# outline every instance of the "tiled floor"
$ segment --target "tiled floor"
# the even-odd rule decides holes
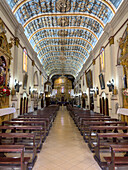
[[[68,112],[65,107],[61,107],[56,118],[54,123],[50,131],[49,135],[44,143],[41,151],[38,155],[38,157],[34,167],[33,170],[100,170],[100,169],[93,157],[93,155],[90,151],[87,145],[84,141],[83,139],[70,116],[69,116]]]

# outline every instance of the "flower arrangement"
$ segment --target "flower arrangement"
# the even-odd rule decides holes
[[[123,95],[127,97],[128,97],[128,88],[124,90],[123,91]]]
[[[0,97],[5,97],[10,95],[10,89],[4,86],[3,86],[1,87],[0,88]]]

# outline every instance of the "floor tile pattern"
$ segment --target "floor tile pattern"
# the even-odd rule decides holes
[[[57,116],[55,120],[48,136],[46,140],[43,145],[41,152],[38,155],[38,157],[34,167],[33,170],[100,170],[100,168],[96,162],[93,157],[93,155],[90,151],[87,145],[84,141],[73,121],[68,112],[66,109],[66,107],[62,106],[59,110]]]

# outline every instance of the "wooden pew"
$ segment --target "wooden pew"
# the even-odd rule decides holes
[[[0,145],[24,145],[25,147],[25,156],[28,152],[30,157],[31,154],[31,160],[29,162],[29,167],[31,167],[32,168],[36,160],[37,156],[36,151],[37,153],[37,147],[35,141],[36,135],[33,133],[34,134],[30,133],[0,133]],[[30,142],[29,140],[30,138]]]
[[[105,161],[106,160],[108,168],[110,169],[108,170],[115,170],[117,166],[119,169],[119,167],[123,167],[123,169],[128,169],[128,157],[122,156],[116,156],[116,154],[120,152],[120,153],[127,152],[128,152],[128,145],[122,145],[118,144],[120,145],[112,145],[110,146],[111,152],[111,157],[104,157]]]
[[[128,126],[91,126],[89,127],[88,140],[88,145],[92,152],[93,150],[94,152],[94,147],[95,147],[97,143],[96,139],[97,133],[111,133],[109,132],[113,133],[117,133],[121,131],[122,133],[124,133],[122,132],[127,133],[128,127]]]
[[[78,115],[76,118],[76,126],[77,126],[79,130],[83,127],[83,123],[84,119],[90,118],[88,119],[93,118],[111,118],[109,116],[105,116],[98,114],[100,115],[95,114],[97,115],[92,115],[91,114],[87,115],[86,116],[84,115],[80,116],[82,115]]]
[[[83,135],[84,123],[84,121],[117,121],[119,120],[115,118],[111,118],[99,117],[90,117],[86,118],[82,118],[81,123],[80,121],[79,129],[82,135]]]
[[[20,157],[0,157],[0,169],[4,169],[3,170],[6,168],[4,167],[9,167],[10,169],[10,166],[13,170],[13,168],[17,168],[17,166],[20,167],[21,170],[26,170],[28,169],[27,166],[30,159],[30,157],[24,157],[24,152],[25,148],[24,145],[0,145],[0,152],[5,153],[11,152],[14,153],[18,152],[20,155]]]
[[[25,133],[33,133],[33,131],[36,135],[35,142],[37,146],[37,151],[40,152],[40,150],[42,147],[42,143],[44,140],[45,135],[44,137],[44,135],[42,126],[0,126],[0,131],[3,133],[10,133],[10,132],[13,133],[20,133],[18,132]],[[8,131],[9,129],[9,132]]]
[[[83,116],[79,116],[79,120],[78,121],[80,125],[82,125],[84,120],[84,119],[91,118],[111,118],[109,116],[105,116],[98,114],[100,115],[91,115]]]
[[[110,145],[117,144],[127,144],[128,146],[128,133],[98,133],[97,136],[97,145],[95,147],[95,153],[94,157],[95,159],[102,168],[107,166],[106,162],[104,161],[102,157],[106,157],[104,155],[104,153],[107,153],[107,156],[110,151],[109,148]],[[101,154],[102,152],[102,156]]]
[[[48,133],[50,129],[50,123],[48,118],[36,118],[28,117],[30,118],[24,117],[26,118],[13,118],[12,121],[42,121],[46,122],[46,133],[48,136]]]
[[[21,115],[17,117],[19,118],[41,118],[47,121],[48,121],[48,123],[50,124],[50,128],[51,127],[54,120],[56,116],[55,115],[57,114],[52,114],[54,113],[50,114],[42,113],[44,114],[39,113],[41,114],[35,114],[37,115],[33,114]]]
[[[109,125],[107,126],[116,125],[120,125],[124,126],[128,123],[120,121],[84,121],[83,124],[84,128],[83,126],[83,136],[85,140],[85,142],[88,142],[89,131],[89,127],[92,126],[105,126]]]
[[[42,126],[44,134],[45,139],[46,137],[46,122],[44,121],[4,121],[3,120],[2,125],[20,125],[33,126]]]
[[[103,116],[105,115],[93,112],[87,112],[89,113],[84,112],[86,113],[81,113],[77,114],[79,113],[75,114],[74,119],[75,124],[77,125],[77,123],[81,117],[85,118],[91,116],[96,116],[103,117],[101,116],[105,117]]]

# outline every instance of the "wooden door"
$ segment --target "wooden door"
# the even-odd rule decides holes
[[[108,102],[108,98],[106,98],[105,101],[105,115],[109,116],[109,107]]]
[[[83,97],[82,102],[82,107],[85,108],[85,99]]]
[[[28,99],[27,97],[26,104],[26,113],[28,113]]]
[[[20,101],[20,115],[24,114],[23,113],[23,98],[21,98]]]
[[[102,102],[100,97],[100,113],[102,113]]]
[[[23,115],[26,111],[26,96],[23,101]]]
[[[105,114],[105,104],[104,97],[102,97],[102,114],[106,115]]]

